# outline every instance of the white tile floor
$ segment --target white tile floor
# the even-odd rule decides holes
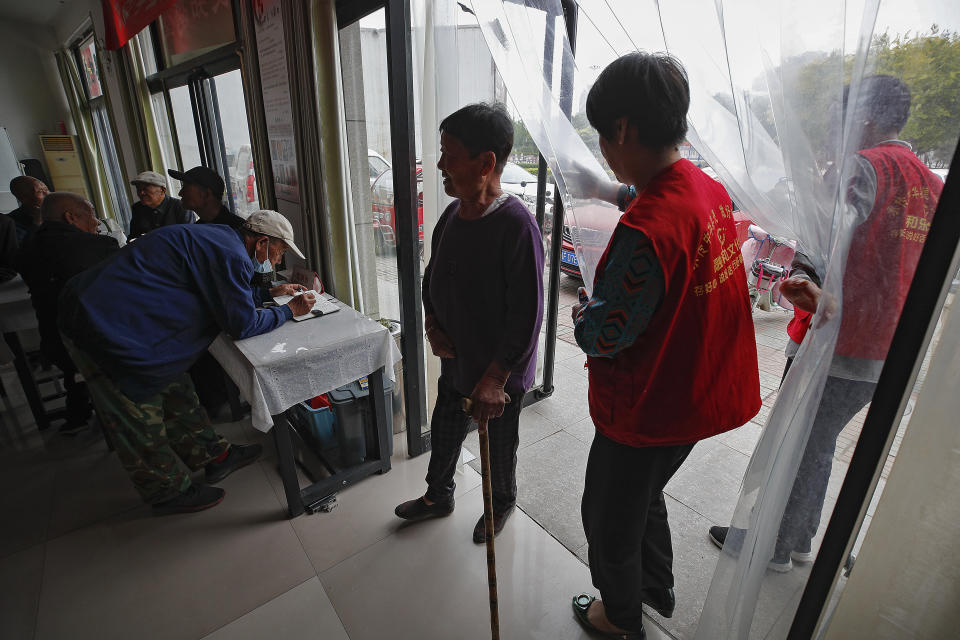
[[[9,444],[0,453],[0,514],[0,637],[4,639],[217,638],[418,639],[489,638],[485,551],[469,539],[482,507],[479,475],[467,465],[457,476],[457,509],[451,517],[409,526],[392,515],[395,504],[421,493],[428,456],[408,459],[403,434],[397,436],[393,470],[344,489],[333,512],[287,520],[270,441],[243,422],[217,427],[234,441],[264,440],[268,450],[260,462],[225,479],[226,499],[216,508],[196,514],[156,518],[139,501],[118,462],[94,432],[69,440],[52,434],[25,438],[33,444],[48,440],[49,451]],[[501,628],[505,638],[586,638],[570,611],[570,597],[591,587],[588,570],[581,560],[520,510],[497,539]],[[523,437],[541,439],[551,430],[536,418]],[[651,621],[649,638],[666,638]],[[4,413],[4,430],[10,429],[9,414]]]

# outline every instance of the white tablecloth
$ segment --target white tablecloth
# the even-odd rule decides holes
[[[382,366],[390,380],[394,380],[394,365],[401,357],[400,352],[386,327],[361,315],[353,309],[338,302],[341,310],[332,314],[302,322],[289,321],[274,331],[236,342],[222,332],[208,349],[227,372],[251,407],[252,425],[265,433],[273,426],[272,415],[279,414],[297,403],[330,391],[368,375]]]

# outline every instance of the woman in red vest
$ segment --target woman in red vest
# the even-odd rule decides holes
[[[853,120],[862,123],[861,141],[853,163],[854,172],[846,191],[847,202],[857,219],[843,276],[843,305],[838,338],[820,403],[780,527],[770,569],[783,572],[791,570],[793,562],[810,563],[815,557],[811,543],[819,527],[838,437],[844,427],[872,399],[944,183],[919,160],[907,142],[897,139],[909,116],[911,95],[907,85],[890,75],[875,75],[864,78]],[[795,255],[790,278],[784,280],[780,291],[795,305],[795,315],[788,326],[787,369],[798,351],[820,302],[822,267],[800,251]],[[710,539],[722,548],[730,529],[716,526],[710,529]],[[741,543],[742,529],[730,535],[733,549]]]
[[[667,55],[635,53],[617,59],[601,73],[586,99],[587,117],[600,134],[600,149],[618,179],[636,192],[615,230],[597,268],[593,296],[574,308],[576,339],[588,357],[590,411],[596,430],[587,465],[582,511],[593,584],[599,589],[602,601],[585,594],[573,598],[574,612],[585,627],[616,637],[644,637],[641,606],[644,602],[668,618],[674,609],[671,541],[663,489],[698,441],[738,427],[756,415],[761,405],[755,338],[743,265],[732,216],[731,200],[721,185],[679,155],[678,146],[685,138],[689,91],[686,74],[679,61]]]

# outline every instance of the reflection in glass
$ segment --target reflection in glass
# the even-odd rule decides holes
[[[229,183],[228,193],[233,197],[232,209],[242,217],[246,217],[254,211],[260,209],[248,123],[243,91],[241,70],[236,70],[214,77],[219,111],[219,120],[222,130],[222,137],[226,154],[225,164],[228,174],[225,178]]]
[[[168,67],[187,61],[219,47],[234,42],[235,38],[232,3],[219,0],[182,0],[172,6],[162,14],[158,21],[165,61]]]

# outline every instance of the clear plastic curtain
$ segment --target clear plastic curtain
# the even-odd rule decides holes
[[[452,200],[444,191],[436,167],[439,157],[439,124],[442,119],[462,106],[458,89],[458,72],[459,52],[457,23],[461,10],[455,3],[444,0],[420,0],[413,3],[414,35],[415,49],[422,54],[414,61],[414,66],[423,69],[421,87],[421,129],[423,177],[424,219],[424,260],[430,260],[430,241],[437,218]]]
[[[740,548],[721,555],[705,602],[697,638],[781,637],[787,630],[809,572],[795,571],[782,581],[766,571],[812,429],[826,417],[843,427],[851,407],[820,401],[826,384],[874,384],[889,341],[860,373],[841,372],[835,350],[843,318],[883,317],[893,327],[901,307],[884,302],[896,288],[909,283],[915,265],[900,265],[896,282],[883,273],[883,242],[858,248],[852,264],[881,264],[873,282],[854,282],[844,277],[852,237],[864,231],[864,218],[885,195],[878,186],[865,210],[850,205],[851,178],[858,174],[872,96],[862,92],[864,78],[876,71],[900,77],[916,93],[911,117],[938,118],[928,103],[937,83],[951,83],[960,71],[954,57],[933,67],[929,79],[916,69],[934,61],[931,47],[957,47],[958,9],[941,2],[884,3],[874,0],[843,3],[832,0],[745,0],[735,3],[701,0],[680,3],[636,2],[629,0],[580,0],[578,18],[581,33],[590,29],[593,39],[578,38],[575,57],[563,30],[559,0],[473,0],[466,2],[478,22],[515,107],[547,162],[557,182],[586,286],[591,286],[596,264],[620,215],[614,208],[591,199],[585,174],[603,175],[604,167],[592,142],[565,114],[600,70],[619,55],[636,50],[667,51],[678,57],[688,70],[691,92],[688,140],[715,171],[748,218],[770,232],[797,241],[822,280],[823,300],[770,412],[744,478],[732,525],[745,530]],[[927,163],[943,162],[957,142],[956,92],[938,116],[944,121],[938,144],[910,133]],[[887,230],[901,244],[922,245],[936,202],[927,192],[924,218],[895,222],[906,226]],[[828,496],[819,514],[820,535],[833,507]],[[830,482],[837,487],[845,470],[835,463]]]
[[[614,206],[592,198],[591,192],[597,176],[609,179],[601,163],[603,159],[588,148],[587,141],[574,128],[568,115],[572,111],[577,89],[583,88],[583,80],[567,36],[559,0],[524,0],[510,1],[474,0],[469,3],[477,19],[497,68],[504,81],[511,99],[535,143],[546,160],[565,210],[566,226],[571,235],[586,288],[591,291],[596,265],[607,244],[620,213]]]

